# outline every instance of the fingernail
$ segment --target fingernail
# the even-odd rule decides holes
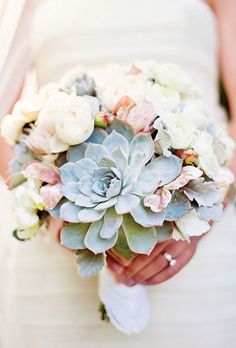
[[[135,283],[133,279],[131,278],[126,281],[125,280],[125,284],[128,286],[132,286],[136,284]]]

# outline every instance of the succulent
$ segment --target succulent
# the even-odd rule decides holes
[[[96,128],[93,134],[86,143],[71,147],[68,153],[68,162],[60,168],[61,179],[63,184],[62,188],[65,199],[51,214],[55,214],[57,210],[57,216],[69,223],[62,232],[62,244],[73,249],[88,249],[95,254],[100,254],[111,248],[116,244],[119,233],[124,232],[130,251],[149,254],[157,242],[156,226],[162,226],[166,215],[165,211],[156,214],[144,206],[143,201],[144,197],[155,192],[157,188],[171,182],[181,173],[182,161],[176,156],[165,157],[161,156],[154,158],[154,143],[150,134],[141,133],[134,135],[132,128],[122,121],[117,120],[106,130]]]

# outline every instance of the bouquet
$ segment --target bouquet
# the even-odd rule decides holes
[[[11,114],[4,117],[1,128],[2,135],[8,143],[14,145],[14,155],[10,164],[10,175],[7,183],[15,197],[15,211],[17,227],[13,234],[17,239],[26,240],[47,229],[50,215],[64,222],[60,235],[60,243],[75,253],[78,272],[83,279],[101,273],[100,295],[108,315],[115,326],[126,333],[138,332],[146,326],[149,317],[148,302],[145,288],[140,285],[130,288],[118,283],[107,269],[102,270],[106,264],[106,254],[110,249],[117,256],[130,260],[138,254],[150,254],[156,244],[170,239],[190,241],[190,237],[201,235],[209,231],[211,222],[220,222],[223,209],[223,199],[234,176],[227,167],[233,151],[234,145],[224,126],[211,119],[203,105],[201,92],[178,67],[170,63],[160,64],[153,61],[137,61],[127,67],[113,65],[94,71],[79,67],[66,74],[59,83],[51,83],[42,87],[34,98],[17,102]],[[138,312],[142,311],[141,319]]]

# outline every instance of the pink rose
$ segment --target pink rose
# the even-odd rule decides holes
[[[149,103],[144,101],[135,104],[133,100],[127,96],[123,96],[118,102],[115,107],[113,112],[116,113],[116,117],[132,126],[136,133],[143,132],[150,132],[152,129],[153,123],[156,117],[153,106]]]

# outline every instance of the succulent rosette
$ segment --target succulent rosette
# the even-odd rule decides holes
[[[84,246],[96,254],[104,252],[114,246],[117,240],[119,228],[124,230],[131,251],[141,253],[150,253],[157,241],[156,226],[162,226],[165,218],[165,211],[155,213],[145,207],[143,201],[145,196],[153,194],[158,188],[171,182],[180,174],[182,167],[182,160],[173,155],[168,158],[161,156],[154,158],[154,144],[150,134],[141,133],[134,135],[132,128],[120,121],[116,121],[109,128],[109,134],[104,130],[96,129],[88,142],[71,148],[68,155],[69,162],[62,166],[60,170],[62,183],[62,191],[67,201],[60,206],[60,218],[73,224],[77,222],[77,229],[83,231],[84,235]],[[75,246],[67,245],[67,241],[63,236],[65,231],[68,235],[69,224],[62,233],[62,241],[64,245],[69,246],[76,250]],[[87,224],[87,231],[84,234],[84,223]],[[141,237],[145,238],[146,242],[144,244]]]

